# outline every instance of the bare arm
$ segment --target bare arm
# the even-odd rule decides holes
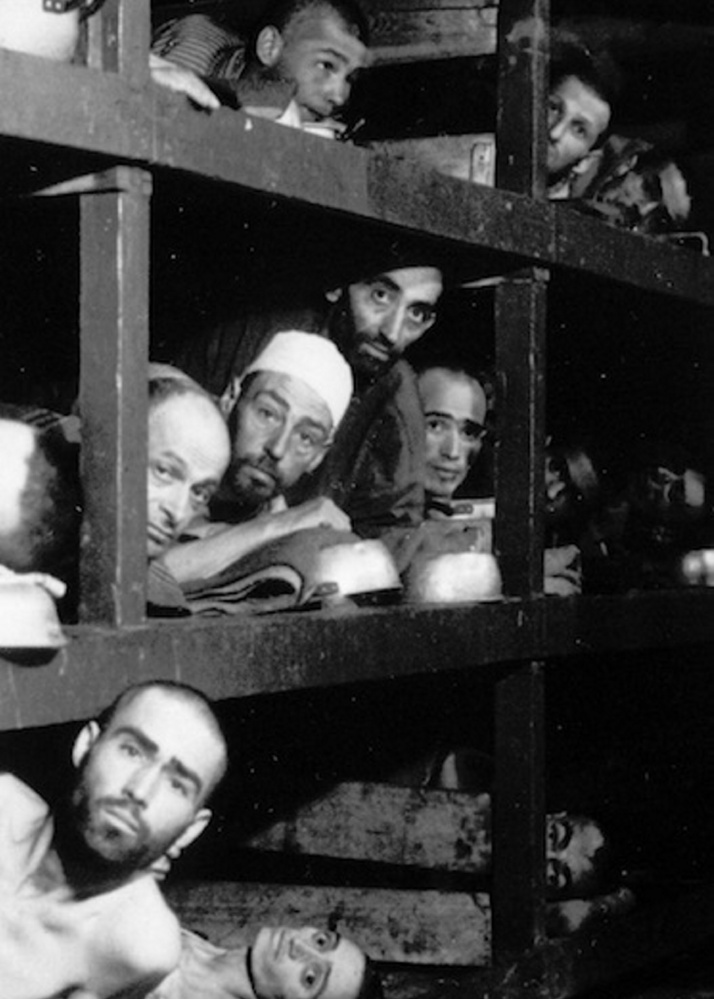
[[[207,537],[173,546],[162,558],[164,564],[179,584],[210,578],[266,542],[285,536],[299,530],[321,526],[329,526],[341,531],[350,530],[350,520],[330,499],[320,497],[284,511],[260,516],[241,524],[213,526],[213,532]]]
[[[149,58],[149,66],[152,79],[154,83],[178,93],[184,94],[199,107],[211,111],[220,107],[220,102],[213,92],[196,73],[151,52]]]

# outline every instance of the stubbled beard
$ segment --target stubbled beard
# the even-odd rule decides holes
[[[170,844],[153,840],[142,819],[125,799],[100,799],[100,802],[108,803],[131,811],[136,820],[138,828],[136,835],[132,836],[104,820],[96,801],[92,802],[84,772],[82,772],[74,789],[55,811],[56,825],[55,841],[60,857],[75,883],[80,884],[85,881],[90,884],[97,879],[121,880],[140,870],[146,869],[165,852]]]

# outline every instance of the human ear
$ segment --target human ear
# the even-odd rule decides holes
[[[198,811],[190,824],[177,838],[166,851],[167,856],[172,860],[177,860],[182,851],[198,838],[205,829],[209,822],[212,816],[211,810],[207,808],[203,808]]]
[[[86,757],[101,733],[100,727],[97,721],[93,720],[83,726],[76,738],[72,750],[72,761],[74,766],[78,768]]]
[[[278,28],[272,25],[266,25],[259,33],[256,40],[255,50],[259,61],[266,67],[272,67],[276,65],[283,51],[284,45],[284,40]]]

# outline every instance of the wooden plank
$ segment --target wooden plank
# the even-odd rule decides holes
[[[545,939],[545,840],[545,736],[544,670],[542,664],[532,663],[496,682],[495,718],[495,765],[492,902],[493,906],[494,961],[501,961],[507,955],[529,950]]]
[[[548,73],[550,6],[549,0],[508,0],[502,3],[498,23],[498,67],[496,185],[501,188],[543,198],[546,191],[546,149],[547,143],[546,110],[548,103]]]
[[[494,544],[503,580],[504,591],[512,596],[543,592],[544,480],[546,324],[548,273],[534,268],[498,286],[495,297],[496,349],[496,370],[502,373],[499,396],[499,442],[495,456],[496,506],[497,516],[494,527]]]
[[[299,808],[287,819],[276,823],[245,841],[242,845],[261,850],[320,856],[470,873],[486,873],[490,870],[491,848],[490,821],[491,810],[489,794],[476,795],[452,791],[417,789],[370,783],[346,782],[340,784],[327,795]]]
[[[478,272],[515,271],[528,260],[543,266],[561,266],[627,281],[639,287],[714,305],[714,260],[584,218],[571,209],[439,175],[435,171],[340,143],[333,143],[223,109],[210,116],[196,112],[181,97],[152,86],[132,88],[118,76],[0,50],[0,85],[8,96],[0,111],[0,134],[34,140],[147,165],[175,169],[369,220],[449,241],[455,252],[468,252]]]
[[[122,167],[107,172],[101,191],[80,196],[81,289],[80,294],[80,410],[82,417],[82,474],[85,516],[82,533],[80,576],[80,614],[83,621],[102,621],[120,626],[142,622],[145,613],[146,551],[146,364],[148,356],[149,205],[151,177],[137,168]]]
[[[490,958],[490,909],[487,895],[443,892],[340,887],[290,886],[217,882],[172,885],[167,891],[169,900],[184,925],[203,933],[216,944],[231,947],[248,945],[262,925],[306,925],[331,926],[352,939],[376,960],[431,965],[486,965]]]
[[[240,697],[461,670],[477,671],[485,682],[527,660],[621,650],[669,649],[714,641],[714,593],[705,589],[645,593],[622,597],[541,598],[449,608],[409,607],[301,613],[233,620],[165,621],[120,630],[89,626],[66,628],[70,644],[42,665],[30,666],[10,660],[7,651],[0,660],[0,730],[83,719],[99,710],[130,681],[157,676],[193,682],[217,700]]]

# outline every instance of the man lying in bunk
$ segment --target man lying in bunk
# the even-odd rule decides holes
[[[164,551],[160,564],[181,586],[214,577],[244,556],[271,541],[311,528],[330,528],[338,532],[350,531],[349,518],[329,499],[320,497],[289,507],[285,498],[304,476],[311,475],[325,458],[352,396],[353,380],[349,365],[332,342],[318,335],[293,330],[277,333],[243,374],[237,396],[233,393],[228,421],[231,441],[231,456],[228,471],[211,505],[211,521],[201,517],[191,525],[190,537]]]
[[[52,808],[27,785],[10,774],[0,775],[0,979],[3,999],[49,999],[78,995],[102,999],[117,995],[144,996],[176,967],[181,955],[181,929],[156,883],[173,861],[204,830],[212,815],[206,803],[226,770],[227,750],[219,723],[207,698],[192,687],[167,681],[150,681],[126,689],[101,716],[83,726],[74,744],[72,758],[77,774],[73,785]]]
[[[440,522],[430,531],[425,531],[425,540],[420,552],[421,558],[434,558],[439,551],[490,550],[481,546],[478,524],[470,528],[468,522],[459,520],[459,502],[454,499],[481,454],[486,434],[487,399],[481,383],[463,368],[437,365],[422,369],[418,378],[419,390],[425,418],[425,484],[427,516]],[[547,548],[544,554],[545,592],[565,596],[581,592],[581,578],[578,549],[574,544]]]
[[[201,937],[184,930],[182,937],[182,952],[179,966],[150,995],[149,999],[319,999],[381,999],[383,993],[380,979],[371,961],[358,946],[338,933],[307,926],[296,928],[280,926],[261,928],[251,946],[227,949],[214,946]]]
[[[171,20],[158,29],[153,40],[150,66],[154,82],[187,95],[196,103],[210,111],[222,102],[294,127],[305,127],[331,138],[344,132],[343,112],[358,71],[368,64],[368,23],[355,0],[277,0],[262,17],[250,40],[233,30],[225,19],[207,14],[193,14]]]
[[[361,537],[384,539],[401,573],[408,562],[406,535],[422,522],[424,506],[424,428],[414,371],[403,354],[434,325],[444,282],[444,269],[433,253],[395,242],[377,257],[372,253],[350,268],[342,282],[322,295],[320,300],[296,307],[295,316],[303,328],[324,332],[335,342],[351,365],[356,394],[319,473],[316,492],[331,499],[350,519],[353,531]],[[231,398],[231,386],[249,364],[261,346],[290,312],[248,309],[202,336],[194,336],[178,353],[178,364],[211,392]]]

